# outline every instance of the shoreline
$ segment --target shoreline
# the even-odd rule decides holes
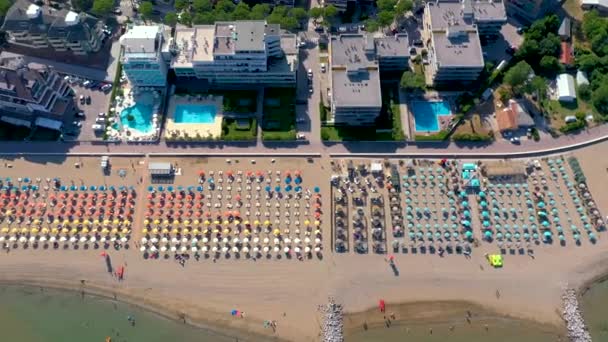
[[[93,284],[86,282],[82,285],[61,281],[47,279],[41,280],[16,280],[0,279],[0,285],[20,287],[41,288],[45,288],[62,291],[72,292],[76,294],[80,293],[94,297],[120,302],[132,306],[160,317],[174,322],[186,325],[199,329],[209,331],[213,334],[245,341],[275,341],[284,342],[288,341],[272,335],[261,334],[257,332],[241,327],[236,327],[223,324],[220,320],[216,321],[206,320],[199,318],[194,318],[182,312],[173,312],[169,313],[161,304],[133,294],[127,293],[118,289],[113,289],[97,284]],[[210,313],[210,309],[203,309]],[[145,301],[148,303],[141,303]]]

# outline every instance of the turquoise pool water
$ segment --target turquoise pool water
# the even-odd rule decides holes
[[[439,131],[439,122],[438,117],[450,115],[452,114],[448,103],[444,101],[415,101],[410,104],[411,112],[413,113],[415,121],[415,127],[416,131],[425,132],[430,131],[432,132]]]
[[[174,119],[174,123],[213,123],[215,120],[216,111],[215,106],[211,105],[195,105],[184,104],[180,105],[176,105]]]
[[[122,125],[145,134],[149,133],[153,131],[152,120],[154,101],[153,93],[143,93],[137,96],[136,102],[133,106],[123,109],[120,115]],[[130,115],[132,116],[133,120],[129,120]]]

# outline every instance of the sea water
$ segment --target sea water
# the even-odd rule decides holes
[[[593,341],[608,341],[608,280],[604,280],[604,281],[593,284],[590,289],[584,293],[580,302],[579,303],[581,307],[585,321]]]
[[[221,342],[235,342],[235,338],[170,320],[128,304],[96,296],[86,295],[76,292],[34,287],[8,286],[0,286],[0,329],[2,341],[37,342],[63,342],[70,341],[105,342],[106,337],[111,337],[113,342],[165,342],[169,341],[192,342],[206,341]],[[135,324],[129,321],[130,316]]]

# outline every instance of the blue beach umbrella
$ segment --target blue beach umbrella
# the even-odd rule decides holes
[[[271,191],[271,187],[270,186],[266,186],[265,189],[266,192],[270,192]]]
[[[168,186],[167,189],[167,191],[171,192],[175,191],[174,190],[173,186]]]
[[[297,184],[301,184],[302,182],[302,178],[298,176],[299,177],[296,177],[294,181],[296,185]]]
[[[161,192],[164,191],[164,187],[163,186],[159,186],[158,185],[157,190]]]
[[[287,192],[290,192],[292,190],[292,186],[291,185],[287,185],[285,188],[286,193]]]
[[[288,176],[289,177],[286,177],[284,181],[285,181],[286,184],[290,184],[292,180],[292,178]]]
[[[197,191],[201,192],[202,190],[203,192],[203,187],[201,186],[197,186]]]
[[[276,191],[274,192],[280,192],[281,188],[280,186],[275,186],[274,190]]]
[[[320,191],[320,189],[317,185],[315,188],[314,186],[314,191],[315,193],[319,193]]]
[[[298,193],[302,191],[302,187],[301,186],[297,186],[294,188],[295,192],[299,192]]]

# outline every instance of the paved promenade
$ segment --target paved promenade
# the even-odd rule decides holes
[[[503,139],[490,144],[459,144],[452,142],[428,143],[366,142],[320,143],[279,142],[269,143],[236,142],[228,143],[211,142],[199,143],[117,143],[95,142],[8,142],[0,143],[0,155],[27,154],[128,154],[207,155],[227,155],[231,154],[252,155],[339,155],[347,154],[373,157],[412,156],[480,158],[487,157],[523,157],[563,152],[606,140],[608,140],[608,124],[575,134],[554,139],[544,139],[538,142],[523,141],[521,145],[514,145]]]

